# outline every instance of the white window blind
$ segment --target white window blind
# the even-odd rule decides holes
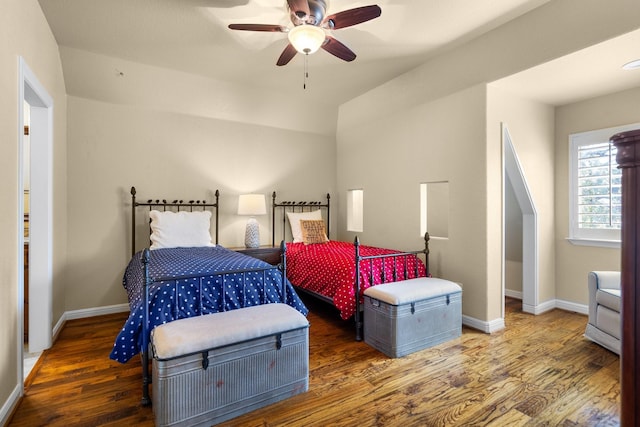
[[[628,125],[579,133],[570,135],[570,166],[569,170],[570,194],[569,200],[570,206],[570,226],[569,239],[572,243],[599,246],[619,247],[620,238],[622,202],[621,191],[621,180],[622,174],[616,163],[616,148],[609,142],[611,137],[618,133],[639,128],[639,123]]]
[[[578,184],[577,188],[578,212],[578,227],[582,229],[621,229],[621,170],[617,168],[616,157],[616,149],[610,142],[579,146],[578,151]]]

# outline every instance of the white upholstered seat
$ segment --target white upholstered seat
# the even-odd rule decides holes
[[[620,281],[620,272],[616,271],[593,271],[588,274],[589,304],[589,315],[588,322],[585,333],[585,337],[619,355],[621,346],[621,319],[620,312],[621,304]]]

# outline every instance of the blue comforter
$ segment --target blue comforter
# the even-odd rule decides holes
[[[258,269],[271,266],[260,260],[232,251],[220,246],[210,247],[159,249],[150,251],[149,275],[153,281],[149,290],[149,332],[156,326],[173,320],[268,303],[282,302],[283,283],[281,273],[276,269],[238,273],[239,270]],[[124,363],[141,351],[142,341],[142,329],[144,314],[144,277],[140,251],[131,260],[124,273],[123,284],[129,297],[130,315],[116,339],[109,358]],[[289,282],[285,280],[286,303],[306,315],[308,311]]]

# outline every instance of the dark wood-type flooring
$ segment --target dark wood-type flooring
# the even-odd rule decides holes
[[[556,310],[537,316],[521,313],[519,301],[507,299],[506,330],[489,335],[465,327],[461,338],[397,359],[390,359],[362,342],[354,342],[351,323],[341,321],[333,309],[317,301],[308,301],[310,327],[310,386],[308,392],[237,418],[223,425],[232,426],[548,426],[598,426],[619,425],[620,382],[619,357],[582,337],[588,319],[582,315]],[[123,365],[108,359],[114,339],[127,317],[125,313],[68,321],[53,347],[46,351],[35,375],[30,376],[26,392],[9,426],[74,426],[122,425],[153,426],[153,408],[141,406],[140,361],[136,358]]]

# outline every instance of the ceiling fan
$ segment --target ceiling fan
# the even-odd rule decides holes
[[[229,29],[236,30],[270,32],[282,32],[288,34],[289,43],[278,59],[277,66],[286,65],[299,52],[306,55],[312,54],[320,48],[341,59],[350,62],[356,58],[356,54],[344,44],[328,34],[325,30],[334,30],[348,27],[374,19],[381,15],[381,8],[377,5],[373,5],[354,8],[326,16],[327,0],[287,0],[290,17],[294,27],[290,29],[282,25],[258,24],[230,24]]]

